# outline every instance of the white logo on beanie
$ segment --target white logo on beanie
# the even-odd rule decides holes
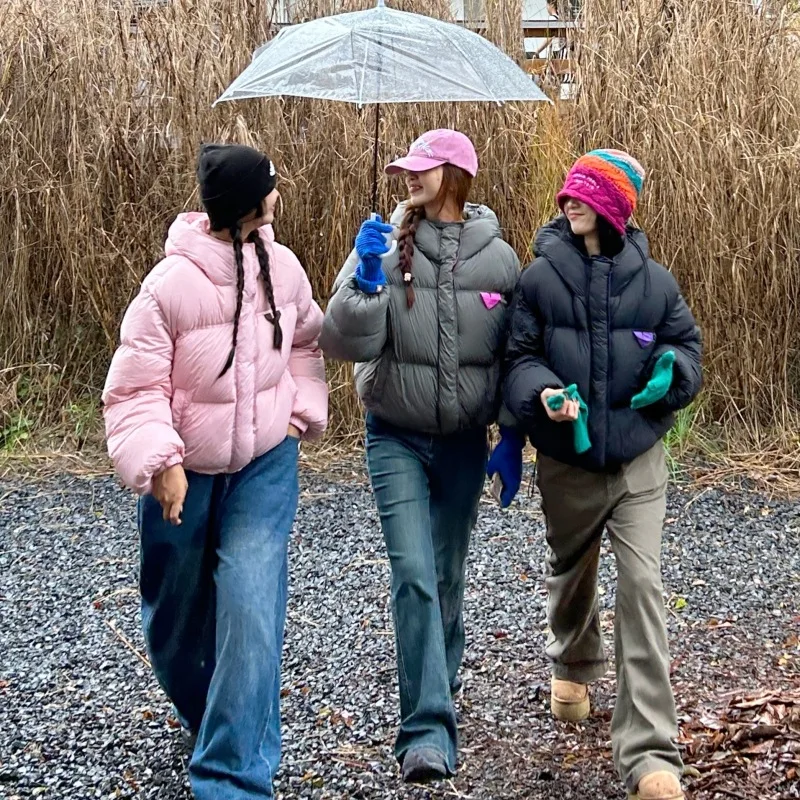
[[[271,161],[269,162],[270,166],[269,170],[270,172],[270,176],[272,177],[276,176],[276,170],[273,162]]]

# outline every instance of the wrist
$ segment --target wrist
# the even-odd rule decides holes
[[[364,264],[364,260],[360,261],[355,271],[355,280],[360,290],[366,293],[373,294],[380,292],[385,282],[385,278],[378,259],[376,259],[378,265],[373,265],[369,263]],[[366,258],[369,262],[369,257]]]
[[[506,441],[518,447],[520,450],[524,448],[525,441],[523,436],[518,429],[504,425],[500,425],[499,428],[501,440]]]

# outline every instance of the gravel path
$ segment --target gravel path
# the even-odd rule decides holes
[[[594,716],[583,726],[556,726],[548,715],[547,668],[543,655],[546,601],[542,582],[543,528],[537,499],[526,496],[506,514],[487,501],[483,506],[470,563],[466,611],[469,637],[465,665],[466,690],[460,702],[463,764],[456,781],[427,790],[401,788],[392,756],[397,704],[386,562],[371,496],[362,475],[355,473],[337,481],[307,473],[292,549],[292,582],[284,671],[284,760],[277,791],[282,798],[471,798],[624,798],[611,766],[608,728],[615,684],[610,677],[596,685]],[[125,798],[189,799],[181,737],[144,660],[138,617],[137,554],[133,500],[110,480],[63,477],[38,481],[0,481],[0,797],[70,800]],[[800,517],[797,503],[768,501],[752,495],[678,489],[671,496],[664,565],[677,697],[684,721],[725,708],[726,693],[792,689],[800,679],[800,659],[792,648],[800,628]],[[603,620],[610,633],[613,622],[613,562],[606,548],[602,564]],[[800,797],[796,782],[777,774],[769,798]],[[693,798],[755,797],[744,788],[731,796],[700,788]]]

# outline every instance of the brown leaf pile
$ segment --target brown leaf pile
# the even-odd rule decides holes
[[[680,743],[686,746],[687,759],[699,776],[691,787],[694,797],[724,796],[746,798],[785,798],[800,797],[800,690],[764,693],[757,695],[732,695],[722,710],[699,709],[692,719],[682,724]]]

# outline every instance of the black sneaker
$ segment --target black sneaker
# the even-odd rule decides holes
[[[407,783],[423,784],[445,779],[448,775],[448,771],[443,754],[435,748],[427,747],[419,747],[408,751],[404,758],[402,766],[402,780]]]

